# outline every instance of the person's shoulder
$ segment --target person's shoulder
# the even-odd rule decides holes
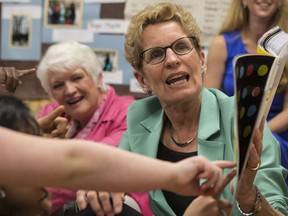
[[[224,103],[228,104],[226,103],[234,104],[235,101],[234,96],[229,96],[222,91],[218,89],[212,88],[205,88],[204,91],[207,94],[205,95],[210,95],[210,97],[215,97],[215,98],[218,102],[218,104]]]
[[[220,34],[223,35],[224,37],[227,36],[232,37],[241,35],[240,31],[236,30],[234,31],[224,32]]]
[[[120,105],[125,105],[123,106],[131,105],[135,100],[135,98],[133,96],[129,95],[123,95],[119,96],[119,94],[116,99],[115,97],[115,102],[116,102]]]
[[[205,94],[211,94],[218,98],[222,98],[220,99],[226,98],[230,98],[229,96],[222,91],[218,89],[214,88],[204,88],[203,91]]]
[[[241,33],[240,31],[232,31],[230,32],[226,32],[222,33],[223,39],[225,42],[226,43],[230,44],[233,43],[231,44],[242,42],[242,38]]]
[[[59,105],[60,104],[56,101],[53,100],[49,102],[44,105],[43,104],[43,109],[50,110],[55,110]]]
[[[123,95],[119,96],[119,99],[128,103],[131,103],[135,101],[135,98],[131,95]]]
[[[133,115],[136,114],[136,115],[140,115],[141,114],[143,116],[149,115],[162,108],[159,100],[157,97],[153,96],[148,96],[148,97],[141,99],[136,100],[130,105],[128,113],[129,113]]]
[[[150,96],[140,99],[136,100],[132,103],[131,107],[138,107],[140,106],[146,109],[147,107],[150,111],[150,109],[153,109],[157,107],[157,103],[158,104],[160,108],[161,106],[159,100],[156,96]]]
[[[211,55],[215,60],[216,58],[218,59],[219,57],[224,55],[223,59],[227,58],[225,56],[226,44],[225,39],[223,35],[216,35],[211,42],[211,43],[208,49],[208,57],[207,61],[210,61]],[[219,53],[219,50],[223,51]]]
[[[108,98],[109,98],[113,101],[115,102],[113,103],[119,103],[119,105],[124,105],[125,107],[128,103],[129,106],[135,99],[132,95],[118,95],[118,94],[115,89],[115,88],[109,85],[108,88]]]
[[[225,45],[225,40],[223,35],[221,34],[217,35],[213,38],[213,39],[210,45],[209,49],[212,47],[216,46],[217,47]]]
[[[218,108],[220,113],[222,113],[222,116],[226,118],[226,119],[233,118],[234,114],[235,102],[235,97],[226,95],[225,93],[218,89],[208,88],[210,89],[204,89],[203,94],[204,99],[203,99],[205,103],[203,104],[210,106],[215,106],[215,104]]]

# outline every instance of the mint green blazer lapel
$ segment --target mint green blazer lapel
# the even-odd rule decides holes
[[[160,109],[155,112],[150,115],[150,116],[139,123],[143,128],[142,132],[140,133],[136,133],[132,134],[131,141],[131,146],[135,145],[134,148],[135,151],[150,157],[156,158],[157,154],[158,146],[163,126],[164,117],[164,113],[162,109]]]
[[[154,113],[149,117],[141,122],[140,123],[147,131],[148,132],[142,134],[142,138],[139,139],[145,140],[143,145],[140,146],[144,149],[141,149],[142,154],[144,151],[146,156],[150,156],[156,158],[161,134],[163,128],[164,122],[164,116],[165,116],[164,112],[161,107],[161,109],[160,110]],[[160,190],[149,191],[150,195],[150,203],[151,207],[153,210],[154,215],[161,216],[176,216],[173,211],[167,203],[163,193],[162,190],[158,189]]]
[[[198,154],[206,157],[213,161],[216,160],[223,160],[224,156],[224,143],[221,137],[223,138],[225,137],[219,136],[219,139],[208,139],[212,136],[221,132],[220,129],[221,118],[220,113],[220,109],[217,98],[213,93],[204,88],[203,87],[202,96],[201,109],[199,126],[198,137]]]
[[[138,132],[131,135],[131,148],[133,148],[133,152],[137,152],[150,157],[156,158],[161,134],[163,128],[165,115],[163,110],[160,105],[159,109],[152,113],[145,119],[138,123],[142,126],[141,132],[137,131]],[[176,216],[166,201],[162,190],[155,190],[153,191],[149,191],[150,195],[150,203],[151,207],[154,211],[154,214],[158,216]],[[152,208],[157,204],[157,207]],[[162,210],[158,211],[159,207]],[[141,112],[138,114],[141,115]]]
[[[222,92],[204,89],[202,97],[202,105],[200,117],[200,123],[199,128],[201,128],[198,134],[198,154],[207,157],[210,161],[221,160],[228,160],[232,161],[236,159],[234,157],[233,146],[233,124],[234,126],[233,118],[233,114],[234,110],[233,103],[227,103],[227,100],[233,100],[233,98],[229,98],[225,95]],[[228,197],[232,199],[232,196],[229,187],[226,187],[221,196],[227,198]],[[227,169],[223,171],[226,174],[230,171]]]

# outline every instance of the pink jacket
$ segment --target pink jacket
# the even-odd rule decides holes
[[[120,142],[123,133],[127,127],[126,120],[126,116],[128,109],[130,105],[135,99],[131,96],[118,96],[113,88],[110,86],[103,112],[97,123],[88,138],[88,140],[91,140],[104,143],[110,145],[117,147]],[[76,196],[75,191],[68,190],[64,189],[54,188],[48,188],[48,190],[52,195],[52,213],[63,206],[66,202],[70,201],[75,200]],[[130,195],[136,200],[141,209],[142,213],[146,216],[152,215],[149,204],[148,195],[145,193],[131,193]],[[42,107],[37,117],[39,118],[45,116],[51,112],[60,105],[56,102],[52,102]],[[69,116],[64,116],[69,119]]]

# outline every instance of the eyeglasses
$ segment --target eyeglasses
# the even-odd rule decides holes
[[[140,54],[140,57],[147,63],[153,65],[161,63],[166,57],[166,51],[168,48],[172,49],[174,53],[181,56],[181,55],[185,55],[189,53],[193,50],[194,46],[194,41],[195,37],[191,36],[189,37],[185,37],[178,39],[171,44],[171,45],[164,47],[156,47],[150,48],[144,51]]]

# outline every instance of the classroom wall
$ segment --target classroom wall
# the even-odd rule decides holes
[[[123,95],[128,94],[133,95],[136,99],[145,97],[147,95],[140,93],[130,92],[129,87],[129,81],[132,76],[132,70],[124,58],[124,35],[101,35],[97,35],[94,42],[87,45],[99,49],[110,50],[117,50],[119,57],[119,67],[123,72],[123,84],[111,84],[116,90],[119,95]],[[29,106],[35,115],[42,106],[50,101],[50,99],[42,87],[36,76],[37,75],[30,75],[22,78],[22,84],[16,89],[15,96],[16,96],[24,100]],[[2,59],[3,55],[0,55],[0,67],[15,67],[18,69],[24,69],[36,67],[41,57],[50,45],[54,43],[51,39],[51,30],[47,29],[41,29],[42,36],[38,34],[33,36],[32,40],[41,38],[40,47],[40,58],[32,60],[26,59],[25,53],[20,53],[20,57],[17,59]],[[99,4],[87,5],[83,8],[83,12],[86,11],[84,21],[91,17],[105,19],[123,19],[124,3],[111,3],[109,4]],[[3,38],[3,31],[9,31],[10,21],[2,21],[0,23],[1,34],[0,35],[1,42],[0,46],[1,50],[10,42]],[[41,7],[44,8],[45,1],[32,0],[30,5],[37,5],[41,4]],[[0,17],[2,17],[2,8],[8,3],[0,3]],[[38,20],[41,24],[41,26],[44,25],[42,20]],[[0,93],[5,91],[1,88],[0,89]],[[16,55],[12,52],[13,58]],[[20,5],[28,5],[26,4],[17,4]],[[39,26],[39,23],[35,24]]]
[[[43,54],[51,44],[55,43],[55,32],[61,30],[63,26],[60,28],[48,26],[46,16],[47,3],[54,0],[32,0],[28,3],[0,3],[0,14],[1,20],[0,27],[1,31],[0,38],[0,66],[5,67],[15,67],[18,69],[25,69],[37,66],[40,59]],[[83,2],[82,13],[83,13],[81,26],[74,26],[70,29],[83,30],[83,34],[79,35],[78,39],[87,37],[86,32],[90,19],[113,19],[124,20],[124,18],[130,17],[148,4],[147,0],[126,0],[126,3],[122,2],[118,3],[92,3],[86,0],[73,0],[77,2]],[[223,18],[225,11],[231,0],[205,0],[201,1],[195,0],[170,0],[182,5],[194,15],[203,31],[204,35],[202,42],[206,47],[211,37],[216,33],[215,26],[220,23]],[[122,71],[123,79],[121,83],[113,84],[119,94],[130,94],[137,98],[141,98],[146,96],[144,93],[130,92],[130,81],[133,76],[131,67],[126,61],[124,57],[124,48],[125,34],[121,34],[93,33],[93,41],[85,43],[92,48],[99,50],[116,50],[118,57],[118,69]],[[24,14],[31,10],[32,23],[30,48],[27,49],[11,47],[10,38],[12,24],[11,11],[15,7],[28,7],[28,10],[24,9],[22,10]],[[16,90],[15,95],[28,101],[35,101],[36,103],[47,100],[48,96],[42,88],[36,76],[31,75],[23,78],[23,84]],[[162,1],[163,0],[155,0],[153,3]],[[39,14],[39,7],[43,9]],[[20,12],[16,10],[16,15]]]
[[[102,34],[95,36],[95,41],[87,45],[93,48],[107,50],[118,50],[119,66],[123,72],[123,84],[114,84],[115,89],[120,95],[125,94],[130,94],[137,98],[142,98],[144,95],[140,93],[131,93],[129,90],[129,81],[133,71],[124,58],[124,35],[114,35]],[[15,67],[18,69],[24,69],[36,67],[41,57],[50,45],[54,43],[51,38],[51,29],[47,29],[44,27],[40,30],[44,35],[33,35],[32,41],[36,37],[41,38],[40,47],[40,58],[32,60],[26,59],[27,53],[21,53],[19,57],[15,57],[18,59],[11,59],[3,58],[3,54],[0,57],[0,66],[5,67]],[[108,4],[88,4],[83,7],[83,16],[83,23],[88,19],[92,18],[111,19],[123,19],[124,3],[112,3]],[[42,88],[35,74],[22,78],[23,84],[16,90],[15,95],[28,101],[30,100],[42,104],[41,101],[48,99],[48,96]],[[11,25],[10,21],[2,19],[0,26],[2,34],[0,34],[1,40],[0,46],[3,53],[3,45],[4,46],[8,46],[9,40],[3,37],[3,31],[8,32],[10,27],[7,25]],[[42,8],[46,7],[44,1],[34,0],[28,6],[40,4]],[[2,9],[3,7],[11,4],[5,3],[0,3],[0,16],[1,18],[3,13]],[[43,20],[37,20],[43,25]],[[17,5],[28,5],[23,3]],[[90,10],[94,8],[94,13]],[[11,52],[13,55],[13,51],[11,48]],[[10,5],[14,6],[14,3]],[[8,37],[5,34],[4,37]]]

